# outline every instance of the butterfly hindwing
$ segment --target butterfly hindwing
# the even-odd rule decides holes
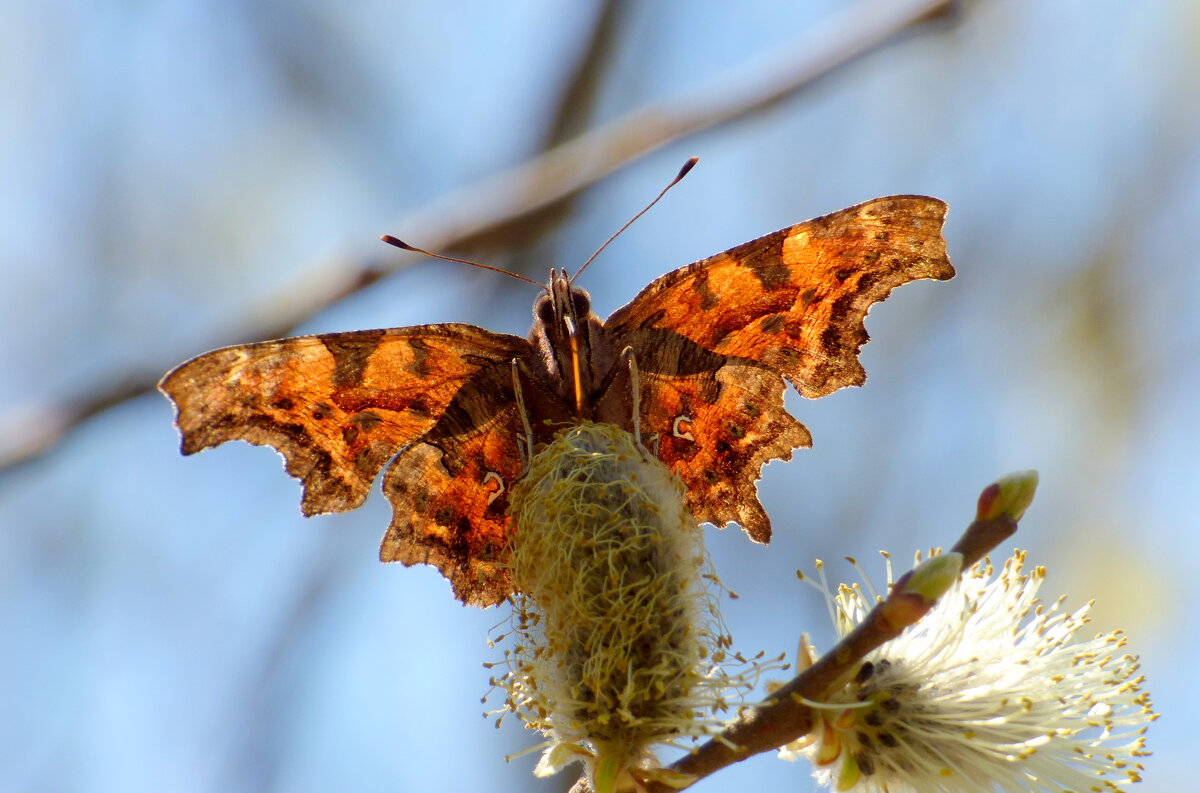
[[[495,605],[512,591],[505,560],[511,521],[507,514],[509,486],[523,473],[522,452],[517,443],[523,436],[523,424],[513,393],[510,362],[489,366],[461,388],[436,424],[397,456],[384,475],[383,490],[393,507],[393,516],[380,550],[381,561],[435,565],[451,583],[457,597],[467,605]]]
[[[637,360],[642,387],[641,413],[642,433],[648,438],[656,438],[658,456],[684,481],[688,506],[696,520],[723,527],[730,521],[738,522],[755,541],[766,543],[771,537],[771,524],[757,498],[756,485],[762,465],[773,459],[789,459],[793,449],[812,444],[807,428],[784,410],[784,385],[779,375],[760,366],[711,353],[682,336],[648,328],[643,339],[637,333],[629,341],[644,351]]]

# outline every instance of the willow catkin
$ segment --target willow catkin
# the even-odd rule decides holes
[[[516,646],[507,653],[509,673],[497,683],[509,693],[508,707],[530,727],[550,737],[537,773],[544,776],[575,760],[583,760],[597,792],[631,788],[634,780],[656,775],[651,747],[678,737],[712,733],[731,688],[740,693],[748,684],[743,676],[730,677],[719,669],[729,639],[722,633],[713,598],[703,583],[706,561],[701,530],[686,510],[682,482],[663,464],[635,443],[629,434],[613,425],[585,422],[562,432],[532,460],[529,472],[513,486],[509,502],[516,527],[511,546],[512,577],[519,594],[515,600]]]

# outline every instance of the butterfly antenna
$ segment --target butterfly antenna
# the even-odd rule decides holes
[[[393,236],[384,234],[380,239],[384,242],[401,249],[425,255],[437,259],[464,264],[504,274],[519,280],[527,282],[545,291],[545,285],[517,273],[498,267],[460,258],[434,253],[411,245]]]
[[[590,256],[570,279],[574,281],[611,242],[651,208],[673,187],[683,179],[698,161],[698,157],[690,157],[672,181],[644,208],[635,215],[616,232],[612,235]]]

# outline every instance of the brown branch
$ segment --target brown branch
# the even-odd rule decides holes
[[[902,632],[883,617],[884,602],[874,608],[855,629],[810,667],[737,720],[722,733],[721,740],[711,740],[673,764],[670,769],[700,778],[754,755],[776,749],[807,734],[813,723],[811,709],[800,700],[820,701],[830,689],[854,673],[866,655],[881,645],[897,637]],[[963,536],[981,557],[1016,529],[1016,524],[1009,516],[987,521],[978,521],[972,524]],[[672,788],[659,784],[650,784],[647,793],[668,793]]]
[[[585,45],[579,49],[578,55],[547,123],[541,148],[545,150],[564,142],[584,132],[589,124],[600,92],[601,78],[608,70],[618,49],[618,35],[634,6],[614,0],[599,0],[594,13],[590,35]]]
[[[526,217],[574,195],[610,173],[671,142],[765,110],[863,54],[877,48],[912,26],[952,7],[955,0],[863,0],[782,46],[776,53],[706,83],[684,98],[646,107],[560,145],[513,168],[443,197],[396,224],[399,237],[418,240],[429,249],[448,250],[496,238],[519,226]],[[382,250],[355,260],[339,257],[302,282],[291,285],[237,327],[229,328],[205,347],[215,347],[232,341],[283,337],[313,313],[412,263],[413,259]],[[58,406],[18,406],[0,419],[0,472],[49,452],[73,428],[106,407],[154,389],[156,378],[122,377],[117,384],[99,384],[86,398],[64,399]],[[179,360],[173,359],[148,368],[158,373]],[[23,417],[35,413],[40,421],[35,431]]]

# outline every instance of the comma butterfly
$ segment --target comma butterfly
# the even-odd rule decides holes
[[[735,521],[758,543],[770,540],[770,522],[755,494],[761,466],[812,442],[807,428],[784,410],[784,378],[808,399],[865,381],[857,353],[868,338],[863,322],[869,308],[901,284],[918,279],[946,280],[954,275],[941,233],[947,205],[931,197],[891,195],[788,227],[668,273],[649,284],[629,303],[603,321],[592,312],[589,297],[565,271],[554,271],[533,308],[534,322],[528,339],[456,323],[314,335],[223,348],[198,356],[168,373],[158,386],[176,405],[184,455],[236,439],[274,447],[285,459],[286,471],[303,482],[302,512],[306,515],[351,510],[361,505],[384,466],[383,489],[394,513],[381,547],[381,560],[436,565],[464,604],[491,606],[513,590],[506,565],[506,541],[513,528],[506,495],[531,455],[563,427],[584,420],[610,422],[637,434],[685,483],[687,504],[697,520],[722,526]]]

